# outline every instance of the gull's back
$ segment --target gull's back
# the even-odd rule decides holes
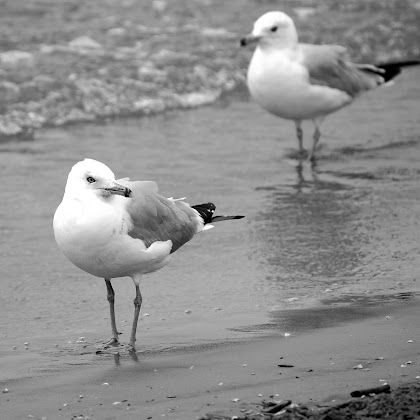
[[[191,239],[197,233],[202,230],[204,224],[198,213],[187,204],[181,200],[175,200],[166,198],[157,193],[157,184],[149,181],[144,182],[138,181],[124,184],[132,190],[132,198],[127,205],[127,211],[130,216],[132,222],[128,229],[127,233],[130,237],[141,240],[148,247],[158,241],[165,241],[169,240],[172,242],[171,253],[175,251],[180,247]]]

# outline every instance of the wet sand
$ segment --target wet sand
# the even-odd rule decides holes
[[[307,401],[329,404],[349,398],[350,391],[388,383],[392,386],[418,380],[419,373],[419,246],[418,225],[420,220],[418,159],[420,155],[418,69],[409,69],[396,80],[395,86],[367,94],[355,104],[326,120],[319,164],[315,172],[305,163],[300,171],[294,158],[296,143],[293,124],[275,119],[247,101],[243,88],[210,107],[189,113],[176,111],[151,118],[131,119],[37,131],[20,142],[0,143],[3,189],[0,230],[5,241],[0,244],[2,291],[0,298],[0,405],[0,417],[10,419],[41,418],[168,418],[189,419],[216,412],[229,416],[258,411],[261,399]],[[55,246],[51,226],[52,215],[61,198],[66,175],[72,163],[87,156],[105,161],[121,176],[157,180],[164,194],[214,201],[222,212],[244,211],[247,217],[243,224],[221,227],[179,251],[171,266],[145,282],[137,363],[121,350],[120,355],[96,354],[97,346],[110,334],[103,280],[86,275],[68,263]],[[191,30],[204,36],[194,49],[214,66],[213,43],[224,47],[229,53],[212,74],[199,72],[200,78],[225,84],[224,73],[239,86],[251,51],[238,52],[226,40],[236,43],[256,9],[236,1],[231,12],[204,2],[216,17],[209,31],[201,33],[201,22],[208,22],[207,8]],[[415,21],[398,34],[392,25],[383,24],[381,38],[375,32],[380,25],[370,25],[345,32],[334,26],[318,40],[314,28],[325,21],[322,3],[311,20],[300,22],[306,40],[337,42],[336,34],[343,32],[353,52],[360,52],[367,32],[375,42],[355,58],[391,58],[410,43],[401,42],[407,32],[417,34]],[[132,311],[132,285],[128,279],[116,283],[118,328],[127,333]],[[31,81],[33,74],[15,76],[12,68],[10,75],[18,106],[24,99],[33,107],[31,92],[38,93]],[[27,50],[39,49],[38,42],[51,27],[29,17],[38,15],[29,6],[28,19],[43,30],[37,38],[30,26]],[[52,59],[53,68],[67,76],[74,64],[65,60],[58,66],[54,55],[45,52],[46,69]],[[415,13],[395,3],[383,17],[395,21],[394,9],[415,20]],[[96,118],[67,111],[52,101],[48,106],[73,120]],[[10,113],[26,128],[29,113]],[[12,30],[10,48],[18,48],[13,26],[5,25],[6,31]],[[66,29],[53,46],[70,40]],[[183,45],[169,30],[164,39]],[[184,87],[188,93],[196,80],[188,77]],[[44,78],[46,93],[57,80]],[[305,147],[310,137],[309,125],[305,127]],[[179,34],[182,39],[196,39],[188,32]],[[351,18],[360,23],[362,8]],[[152,89],[167,95],[157,82]],[[80,64],[81,57],[69,55]],[[83,99],[90,104],[90,93]],[[282,369],[279,364],[294,365]]]
[[[311,172],[307,164],[299,174],[291,157],[295,146],[292,127],[259,111],[252,103],[235,101],[201,110],[140,121],[141,128],[128,121],[106,126],[107,138],[102,127],[76,127],[66,132],[45,131],[36,142],[9,144],[1,150],[13,187],[6,195],[11,206],[17,185],[24,201],[30,203],[35,191],[48,199],[37,202],[29,219],[22,218],[23,207],[13,207],[6,213],[9,246],[2,249],[4,257],[0,358],[0,387],[9,391],[0,394],[1,415],[8,419],[29,418],[159,418],[190,419],[216,412],[231,416],[258,409],[262,399],[329,403],[346,400],[352,390],[373,387],[388,382],[392,387],[417,380],[419,370],[418,239],[419,201],[417,81],[415,68],[401,77],[399,89],[382,90],[329,119],[317,172]],[[166,187],[187,187],[193,197],[209,191],[231,211],[241,205],[247,207],[247,223],[227,230],[179,254],[169,269],[159,274],[159,281],[145,282],[147,308],[153,316],[143,318],[139,328],[138,363],[121,350],[121,356],[94,354],[100,341],[109,337],[107,311],[102,282],[80,272],[66,262],[54,245],[50,228],[52,213],[59,200],[67,167],[81,155],[92,155],[100,143],[100,159],[111,160],[108,144],[134,130],[155,141],[151,148],[142,147],[145,166],[140,173],[153,173],[168,132],[180,142],[173,149],[185,152],[190,137],[185,137],[185,126],[200,140],[204,121],[212,121],[213,133],[201,141],[213,147],[201,148],[217,177],[210,187],[206,175],[190,183],[187,175],[197,163],[192,157],[184,171],[171,162],[156,173]],[[130,281],[117,285],[119,323],[132,316]],[[122,175],[136,173],[136,161],[115,156],[114,161]],[[227,129],[225,116],[234,116],[237,122],[229,136],[221,136]],[[24,172],[38,168],[33,178],[15,179],[16,168]],[[185,316],[183,297],[194,301],[192,316]],[[207,271],[218,281],[210,290],[205,283]],[[89,139],[72,152],[76,138]],[[215,265],[213,255],[220,255],[220,244],[226,250]],[[241,154],[231,153],[243,139]],[[172,313],[166,321],[159,320],[167,311]],[[223,311],[212,310],[223,300]],[[138,139],[133,134],[133,143],[123,147],[129,150]],[[279,368],[278,364],[291,364],[294,368]],[[389,108],[388,103],[399,103],[398,109]],[[253,147],[257,135],[261,149]],[[128,324],[118,324],[126,332]],[[221,156],[231,160],[227,166]],[[172,170],[180,175],[175,181]],[[24,351],[23,341],[30,342]],[[231,188],[226,192],[226,179]]]
[[[317,313],[317,319],[335,325],[285,337],[283,332],[273,330],[264,337],[235,343],[215,342],[211,345],[194,346],[157,352],[138,352],[139,362],[132,361],[125,353],[118,359],[108,355],[93,355],[91,346],[85,344],[73,355],[68,352],[61,353],[59,348],[39,355],[28,353],[19,358],[21,366],[26,368],[28,377],[2,382],[2,388],[7,387],[10,392],[1,394],[1,410],[3,418],[11,419],[34,418],[48,418],[146,419],[167,417],[175,419],[194,419],[209,413],[230,416],[259,411],[261,400],[280,400],[291,399],[294,403],[311,402],[326,405],[350,399],[350,391],[378,386],[387,383],[393,388],[403,383],[415,381],[420,372],[418,319],[420,315],[420,306],[415,298],[403,302],[390,304],[370,309],[363,305],[341,320],[328,308]],[[306,316],[306,325],[316,316]],[[279,363],[294,367],[278,367]]]
[[[9,245],[3,247],[3,282],[0,357],[0,387],[9,391],[0,394],[1,415],[8,419],[35,418],[158,418],[191,419],[213,412],[235,415],[257,409],[262,399],[329,402],[346,400],[352,390],[389,383],[393,388],[401,383],[416,381],[419,371],[418,239],[419,201],[419,157],[417,69],[403,74],[395,88],[380,90],[327,121],[320,162],[315,173],[305,164],[301,173],[295,169],[296,163],[290,156],[295,148],[292,126],[263,113],[253,104],[234,97],[214,107],[143,120],[111,123],[107,127],[81,126],[64,131],[47,130],[34,142],[10,144],[1,147],[5,174],[11,181],[4,197],[10,207],[2,210]],[[108,338],[107,306],[102,281],[83,274],[66,262],[54,245],[51,230],[52,211],[59,202],[67,169],[77,158],[88,155],[115,164],[119,174],[154,174],[167,191],[186,192],[199,198],[210,192],[227,212],[240,208],[247,208],[247,223],[226,228],[180,253],[168,269],[159,273],[159,280],[145,281],[145,306],[139,329],[138,362],[133,362],[123,350],[120,357],[95,353],[100,341]],[[132,310],[132,288],[128,281],[117,283],[119,328],[127,332]],[[157,169],[161,151],[168,147],[174,154],[187,152],[191,139],[197,139],[200,150],[190,151],[192,157],[179,166],[176,159]],[[139,171],[136,159],[127,159],[127,150],[134,150],[142,134],[141,150],[145,165]],[[216,178],[209,186],[207,172],[200,172],[203,155]],[[32,203],[31,218],[26,218],[23,203]],[[111,147],[118,138],[121,149],[115,157]],[[192,315],[184,315],[188,299],[192,307]],[[206,272],[212,273],[212,288],[208,287]],[[277,364],[291,364],[294,368],[280,368]],[[19,189],[21,202],[13,202]],[[88,139],[80,142],[74,150],[75,139]],[[154,138],[149,148],[144,139]],[[193,183],[188,174],[198,173]],[[168,137],[178,143],[168,146]],[[44,198],[33,202],[34,195]],[[241,145],[241,154],[233,153]]]

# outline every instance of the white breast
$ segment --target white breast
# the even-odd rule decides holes
[[[298,60],[291,58],[282,51],[269,50],[264,51],[257,47],[250,64],[247,79],[250,92],[253,98],[266,110],[282,118],[296,120],[311,119],[332,112],[349,103],[349,96],[344,92],[323,86],[310,85],[308,73],[305,67],[300,64]]]
[[[110,278],[129,276],[155,271],[168,263],[172,243],[168,241],[155,243],[147,249],[142,240],[131,238],[127,233],[131,219],[122,206],[113,205],[98,199],[94,205],[70,199],[62,202],[55,213],[54,220],[54,231],[56,240],[64,255],[74,264],[81,269],[97,277]],[[116,201],[121,198],[115,197]]]

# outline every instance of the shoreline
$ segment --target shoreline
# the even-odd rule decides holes
[[[3,46],[0,50],[0,140],[33,140],[37,129],[44,127],[56,127],[83,122],[99,122],[112,118],[160,113],[167,110],[192,108],[213,103],[226,93],[243,85],[248,64],[252,51],[238,47],[240,37],[249,31],[254,19],[268,9],[236,0],[228,3],[215,1],[193,3],[183,0],[171,3],[138,1],[110,2],[105,5],[99,0],[94,0],[85,5],[73,0],[42,3],[15,0],[5,3],[0,23]],[[309,7],[306,1],[285,1],[281,8],[296,19],[303,42],[347,44],[352,59],[357,62],[389,62],[418,57],[417,26],[420,9],[402,0],[366,6],[364,2],[339,5],[330,0]],[[325,21],[333,21],[334,25],[325,26]]]
[[[29,363],[33,372],[39,373],[28,378],[0,382],[2,389],[8,388],[8,392],[1,395],[2,412],[10,419],[32,416],[38,419],[77,416],[71,418],[159,418],[163,416],[175,419],[191,419],[206,415],[240,416],[251,410],[254,415],[262,399],[281,400],[291,399],[294,403],[313,403],[332,404],[349,400],[351,391],[389,383],[393,389],[402,384],[415,381],[420,372],[420,362],[418,354],[418,333],[415,322],[420,314],[417,298],[403,303],[380,306],[368,314],[364,313],[339,321],[334,325],[293,334],[287,338],[278,331],[236,343],[222,342],[147,353],[138,352],[138,362],[134,362],[124,353],[116,360],[111,356],[96,356],[91,353],[81,354],[52,352],[45,355],[35,355]],[[313,318],[309,312],[306,322],[311,323]],[[278,367],[279,363],[294,367]]]

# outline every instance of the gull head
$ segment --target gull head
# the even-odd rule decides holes
[[[130,197],[131,191],[130,189],[116,182],[114,173],[104,164],[98,161],[91,159],[84,159],[73,166],[69,174],[65,190],[65,196],[80,197],[87,194],[91,195],[93,194],[100,197],[108,198],[114,195],[120,195],[126,197]]]
[[[252,32],[240,40],[241,47],[253,43],[258,43],[259,46],[263,47],[284,48],[296,46],[298,38],[295,26],[293,20],[285,13],[278,11],[274,11],[263,14],[255,23]]]

